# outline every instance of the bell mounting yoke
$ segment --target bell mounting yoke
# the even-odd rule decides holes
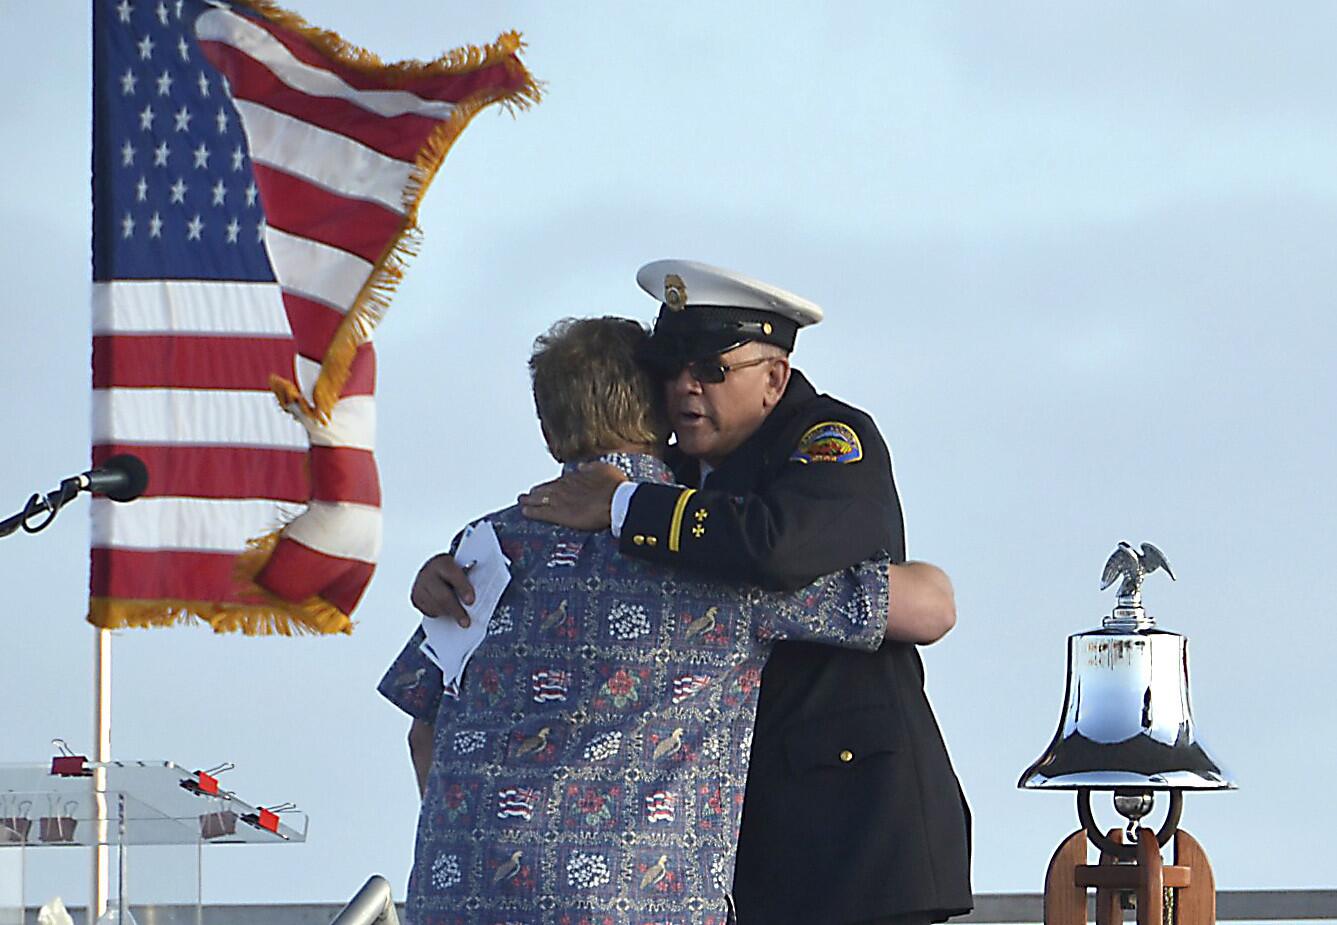
[[[1079,820],[1090,842],[1103,853],[1125,860],[1136,860],[1138,855],[1138,841],[1136,835],[1139,821],[1151,810],[1154,800],[1153,791],[1115,790],[1114,803],[1116,810],[1129,821],[1126,830],[1131,841],[1124,843],[1115,841],[1099,827],[1094,818],[1091,807],[1091,788],[1080,788],[1077,793],[1077,808]],[[1165,819],[1155,833],[1156,842],[1159,847],[1165,847],[1177,831],[1182,815],[1183,799],[1181,790],[1170,790],[1169,808]],[[1130,802],[1136,805],[1134,809]]]

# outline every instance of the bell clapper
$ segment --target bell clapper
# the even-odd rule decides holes
[[[1115,790],[1113,796],[1114,807],[1117,812],[1128,820],[1125,830],[1128,843],[1136,843],[1137,831],[1140,822],[1152,809],[1154,805],[1154,795],[1152,791],[1130,790]]]

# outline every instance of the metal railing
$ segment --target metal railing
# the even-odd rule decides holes
[[[1337,920],[1337,890],[1310,889],[1306,890],[1220,890],[1217,894],[1217,919],[1224,922],[1289,922]],[[336,903],[313,904],[208,905],[203,908],[202,925],[332,925],[341,912],[351,911],[357,899],[347,907]],[[1007,925],[1042,922],[1043,897],[1041,893],[987,893],[975,895],[975,911],[968,916],[953,919],[951,923],[995,923]],[[188,921],[177,907],[135,906],[133,911],[140,925],[165,925]],[[368,896],[367,908],[379,915],[384,908],[383,899]],[[83,908],[70,909],[76,925],[86,925]],[[377,918],[357,919],[358,925],[373,925]],[[24,921],[36,922],[35,908]],[[354,920],[340,920],[339,925],[350,925]],[[1094,912],[1089,910],[1089,919],[1094,922]],[[402,921],[401,904],[397,908]]]
[[[389,882],[381,875],[373,875],[339,914],[330,925],[396,925],[400,923]]]
[[[1337,920],[1337,890],[1218,890],[1217,895],[1217,921],[1283,922],[1324,920]],[[952,923],[1040,923],[1043,919],[1043,894],[1038,893],[990,893],[975,895],[975,909],[969,916],[953,919]],[[1094,921],[1094,894],[1088,900],[1088,919]]]

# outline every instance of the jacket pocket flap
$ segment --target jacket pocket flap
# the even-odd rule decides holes
[[[899,739],[899,718],[893,709],[882,707],[814,718],[788,731],[785,740],[786,753],[791,766],[798,771],[819,767],[841,767],[855,764],[874,755],[896,751]]]

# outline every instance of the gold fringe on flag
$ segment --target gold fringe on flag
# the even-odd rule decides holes
[[[336,617],[322,617],[320,622],[337,628],[327,630],[311,623],[307,615],[286,602],[280,607],[260,605],[220,604],[212,602],[164,599],[144,600],[96,597],[90,599],[89,623],[107,630],[185,625],[202,623],[211,626],[217,633],[238,632],[253,636],[281,635],[287,636],[341,633],[350,634],[354,624],[330,604],[324,605]]]
[[[427,188],[459,135],[479,111],[495,103],[512,111],[526,109],[541,99],[541,87],[517,57],[524,46],[520,32],[506,32],[489,46],[466,46],[449,51],[430,62],[410,60],[385,65],[376,54],[348,42],[336,33],[311,26],[303,18],[266,0],[241,0],[247,6],[271,22],[306,38],[314,47],[341,64],[387,80],[392,86],[434,76],[457,76],[500,65],[504,67],[512,79],[510,88],[488,88],[453,104],[452,116],[435,129],[418,152],[401,198],[406,211],[404,222],[382,253],[327,346],[310,403],[301,397],[296,385],[279,377],[271,377],[271,387],[285,408],[295,404],[315,420],[325,425],[345,386],[357,348],[366,342],[388,308],[391,296],[398,287],[409,259],[417,255],[421,234],[417,224],[418,210]]]
[[[240,612],[225,610],[209,621],[216,632],[241,631],[247,635],[291,634],[290,630],[302,633],[329,634],[352,632],[353,624],[348,615],[316,594],[299,603],[290,602],[270,593],[256,582],[256,578],[268,562],[282,535],[282,530],[275,530],[261,537],[248,540],[248,549],[239,556],[234,565],[234,578],[247,588],[247,596],[255,595],[265,601],[266,612],[258,613],[250,607]]]
[[[505,33],[488,46],[464,46],[444,53],[428,62],[412,59],[386,64],[375,53],[348,42],[335,32],[313,26],[298,14],[283,8],[270,0],[238,0],[239,4],[248,8],[283,29],[299,34],[319,50],[343,65],[359,70],[368,75],[387,78],[394,85],[429,77],[463,75],[497,64],[504,64],[517,77],[528,84],[510,104],[522,106],[538,101],[540,93],[529,72],[513,58],[523,47],[521,36],[516,30]]]
[[[510,78],[509,87],[482,90],[454,104],[451,116],[433,131],[418,152],[401,196],[406,216],[374,265],[326,348],[310,401],[293,381],[271,375],[269,384],[280,405],[292,413],[326,425],[345,388],[357,351],[383,317],[411,259],[417,255],[421,239],[417,218],[423,196],[459,135],[479,111],[495,103],[513,111],[522,110],[539,101],[542,89],[517,56],[524,46],[518,31],[505,33],[489,46],[466,46],[446,53],[431,62],[405,61],[386,66],[375,54],[349,43],[335,33],[313,27],[300,17],[266,0],[242,0],[272,23],[299,34],[334,61],[387,80],[391,86],[433,76],[462,75],[488,67],[504,66]],[[282,534],[278,531],[252,541],[237,562],[237,578],[256,594],[265,596],[268,605],[255,608],[220,607],[204,618],[217,632],[240,630],[248,635],[291,632],[350,633],[353,625],[348,616],[317,596],[297,605],[277,598],[254,582],[267,563]]]
[[[519,32],[504,33],[492,45],[459,47],[428,62],[409,60],[386,65],[375,54],[347,42],[336,33],[309,25],[303,18],[266,0],[240,0],[241,4],[284,29],[297,33],[336,62],[397,85],[428,77],[465,74],[500,64],[511,76],[510,87],[484,90],[455,104],[451,117],[434,130],[417,154],[402,195],[406,212],[404,221],[382,253],[327,346],[310,402],[294,382],[271,375],[270,386],[283,408],[325,424],[342,393],[356,352],[383,316],[409,259],[416,256],[420,239],[417,217],[422,197],[458,136],[480,110],[496,103],[513,112],[539,102],[542,88],[517,57],[524,46]],[[241,632],[247,635],[289,635],[351,633],[354,625],[349,616],[317,595],[297,604],[277,597],[255,583],[282,535],[281,529],[252,540],[235,564],[235,576],[246,598],[255,598],[255,603],[227,603],[167,599],[145,600],[91,597],[88,622],[105,629],[207,623],[217,632]]]
[[[299,603],[289,602],[272,594],[256,583],[255,579],[268,561],[281,536],[279,529],[248,541],[248,549],[239,555],[234,565],[234,578],[244,602],[217,602],[168,599],[143,600],[97,597],[91,598],[88,622],[103,629],[141,628],[206,623],[217,633],[239,632],[249,636],[351,634],[355,625],[348,615],[316,594]]]

